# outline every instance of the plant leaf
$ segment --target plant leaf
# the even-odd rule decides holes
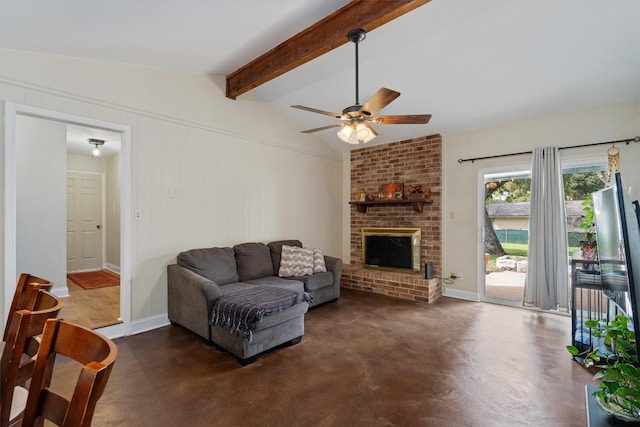
[[[570,346],[566,346],[567,351],[572,355],[575,356],[579,354],[579,350],[575,346],[569,345]]]

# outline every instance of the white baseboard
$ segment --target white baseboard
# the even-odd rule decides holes
[[[140,333],[146,332],[151,330],[170,325],[170,322],[168,318],[168,313],[163,314],[154,316],[138,320],[132,322],[131,327],[131,334],[134,335]]]
[[[54,287],[51,289],[51,293],[55,296],[59,298],[64,298],[69,297],[69,291],[67,286],[64,286],[60,287]]]
[[[481,301],[479,293],[460,290],[453,288],[444,288],[442,295],[445,296],[455,298],[477,302]]]
[[[97,331],[111,339],[119,338],[128,335],[133,335],[145,332],[171,324],[166,313],[164,314],[150,317],[138,320],[132,322],[130,334],[127,332],[123,323],[118,324],[97,329]]]
[[[125,329],[124,324],[120,324],[112,325],[107,327],[99,328],[96,331],[106,336],[107,338],[112,339],[123,337],[125,334]]]
[[[117,274],[120,274],[120,267],[116,265],[108,263],[107,262],[106,269],[113,272]]]

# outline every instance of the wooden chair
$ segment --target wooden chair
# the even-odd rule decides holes
[[[50,291],[52,287],[52,283],[49,281],[23,272],[18,279],[12,302],[8,313],[3,336],[3,341],[6,341],[9,328],[13,317],[13,313],[21,309],[33,311],[37,296],[39,290]]]
[[[22,413],[26,406],[27,391],[23,386],[32,375],[36,356],[23,356],[32,353],[39,347],[38,337],[42,334],[46,321],[57,316],[63,305],[61,300],[45,291],[40,290],[36,297],[33,311],[23,309],[14,312],[7,335],[0,362],[0,376],[1,380],[0,393],[0,427],[19,425]]]
[[[42,426],[45,419],[63,427],[90,427],[96,404],[102,395],[117,356],[117,347],[111,340],[98,333],[84,327],[59,319],[53,319],[46,322],[30,385],[23,421],[23,426]],[[57,353],[80,363],[82,367],[72,395],[65,395],[51,386],[51,380]]]

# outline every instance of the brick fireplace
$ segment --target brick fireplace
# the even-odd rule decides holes
[[[400,182],[406,185],[423,185],[430,189],[431,204],[424,204],[421,212],[417,211],[412,204],[392,204],[370,205],[362,210],[351,204],[350,264],[344,264],[341,281],[342,287],[382,294],[398,298],[432,302],[441,295],[441,210],[441,145],[442,139],[440,135],[433,135],[389,144],[358,149],[351,151],[351,200],[356,200],[356,194],[360,189],[376,195],[383,184]],[[421,270],[418,274],[367,268],[363,265],[361,229],[369,227],[412,227],[421,229]],[[433,279],[425,279],[424,265],[427,261],[433,264]]]

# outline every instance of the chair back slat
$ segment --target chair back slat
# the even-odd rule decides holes
[[[10,308],[8,312],[7,319],[3,336],[3,341],[7,341],[7,336],[10,325],[13,318],[13,313],[21,309],[25,309],[33,311],[37,296],[39,290],[50,291],[52,287],[52,283],[45,279],[26,273],[22,273],[18,280]]]
[[[37,310],[31,311],[23,309],[14,312],[0,361],[0,376],[1,380],[0,391],[0,427],[8,426],[11,421],[11,405],[14,394],[14,388],[29,379],[33,371],[34,364],[29,360],[23,360],[29,347],[34,345],[34,338],[42,334],[46,321],[53,318],[57,317],[63,305],[60,299],[44,291],[40,290],[34,304]]]
[[[48,419],[53,420],[60,420],[64,419],[69,407],[69,400],[63,395],[48,389],[41,390],[41,400],[43,406],[41,410],[41,414],[48,414]],[[44,417],[40,420],[44,423]],[[23,425],[25,425],[23,419]]]
[[[51,319],[46,322],[30,385],[29,394],[23,420],[24,425],[39,425],[46,419],[59,426],[68,427],[81,427],[90,426],[97,402],[103,394],[117,356],[117,348],[113,341],[94,331],[78,325],[58,319]],[[83,364],[71,398],[67,400],[50,385],[57,353]]]

